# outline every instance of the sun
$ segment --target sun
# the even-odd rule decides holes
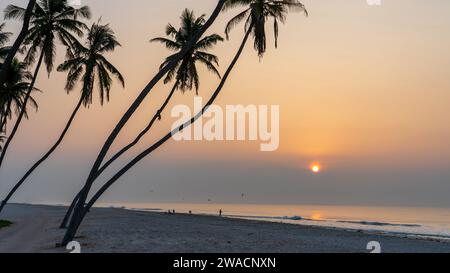
[[[319,164],[315,163],[310,166],[312,167],[310,167],[312,172],[315,173],[315,174],[320,173],[321,169],[321,166]]]

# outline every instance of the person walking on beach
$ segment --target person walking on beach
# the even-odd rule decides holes
[[[222,216],[222,210],[220,208],[219,212],[219,216]]]

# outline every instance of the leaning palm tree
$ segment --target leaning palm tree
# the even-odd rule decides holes
[[[44,62],[49,75],[53,69],[56,49],[56,40],[59,40],[64,46],[68,47],[79,46],[75,35],[81,37],[83,34],[83,30],[87,28],[85,24],[77,19],[79,17],[90,18],[90,11],[88,7],[84,6],[78,9],[71,7],[66,0],[40,0],[35,4],[31,20],[31,26],[25,39],[24,44],[28,49],[25,58],[25,62],[31,65],[35,61],[38,54],[36,67],[27,97],[25,98],[24,105],[26,105],[38,75],[42,62]],[[0,167],[1,167],[9,145],[14,137],[18,129],[24,115],[24,111],[21,111],[0,155]],[[9,5],[5,10],[5,19],[23,19],[26,13],[26,9],[13,5]]]
[[[143,136],[150,130],[156,121],[161,119],[161,115],[177,90],[185,91],[195,89],[197,95],[200,83],[197,68],[198,62],[204,65],[210,71],[220,78],[220,74],[217,69],[218,63],[218,58],[214,55],[206,52],[223,39],[219,34],[213,34],[203,38],[194,45],[190,51],[171,68],[164,79],[164,83],[166,84],[174,80],[175,82],[169,94],[159,109],[144,129],[138,135],[135,139],[115,154],[101,167],[97,173],[97,177],[103,173],[110,165],[138,143]],[[193,11],[185,9],[180,17],[181,21],[181,26],[178,30],[169,23],[166,28],[166,34],[169,38],[163,37],[159,37],[149,40],[152,42],[159,42],[165,45],[167,49],[175,51],[175,53],[167,57],[160,67],[162,69],[184,48],[194,36],[204,25],[206,21],[205,15],[196,18]],[[66,227],[69,218],[80,194],[80,193],[75,196],[60,226],[62,228]]]
[[[61,134],[55,143],[25,174],[17,183],[2,202],[0,206],[0,213],[5,205],[19,188],[26,180],[56,149],[60,145],[82,105],[86,107],[92,103],[95,83],[97,83],[101,105],[105,100],[109,101],[111,86],[112,88],[112,80],[111,76],[113,76],[124,86],[124,78],[115,66],[110,63],[104,55],[115,50],[120,44],[117,40],[113,31],[108,25],[101,25],[96,23],[88,30],[86,46],[81,46],[74,48],[74,52],[68,54],[72,56],[57,68],[60,72],[68,72],[66,87],[65,87],[68,92],[73,90],[77,82],[81,79],[82,87],[79,101],[72,113],[66,125]]]
[[[293,8],[306,12],[305,6],[297,0],[282,0],[278,1],[272,0],[227,0],[223,6],[224,10],[239,6],[250,5],[250,13],[255,14],[247,19],[246,30],[243,40],[235,56],[223,76],[219,85],[211,97],[200,112],[180,126],[171,131],[158,141],[139,154],[128,163],[121,169],[96,192],[86,204],[87,197],[86,186],[82,190],[86,198],[82,199],[78,203],[70,224],[63,239],[62,244],[65,245],[73,239],[78,229],[84,218],[90,209],[107,190],[119,179],[135,165],[162,145],[172,138],[171,137],[197,121],[214,102],[224,86],[230,74],[240,57],[251,34],[253,34],[255,46],[258,42],[255,41],[266,41],[259,39],[263,36],[258,29],[265,29],[265,26],[255,26],[258,24],[266,23],[268,18],[272,17],[280,22],[284,22],[289,10]],[[254,46],[260,57],[265,52],[265,47]],[[264,12],[258,13],[261,10],[266,10],[270,8],[271,12]],[[278,25],[275,23],[276,29],[276,36],[278,36]],[[235,17],[235,26],[238,21]],[[260,17],[265,17],[264,21]],[[273,10],[277,10],[277,12],[272,12]]]
[[[28,118],[28,111],[24,104],[32,78],[31,73],[27,69],[27,64],[21,62],[17,59],[14,59],[12,63],[8,74],[2,86],[0,86],[0,132],[5,132],[8,119],[12,119],[13,112],[20,113],[23,108],[24,110],[24,116]],[[29,99],[31,106],[37,109],[37,103],[31,96]],[[33,88],[34,92],[39,89]]]
[[[105,158],[114,142],[120,133],[136,111],[141,105],[147,96],[158,82],[166,75],[169,70],[176,66],[177,62],[183,58],[189,51],[201,38],[208,29],[215,21],[218,17],[224,5],[227,0],[217,0],[217,4],[211,15],[205,23],[203,27],[197,32],[189,42],[186,47],[181,50],[164,68],[160,69],[142,90],[121,118],[105,141],[100,151],[91,168],[84,185],[80,197],[82,200],[87,198],[92,185],[97,177],[98,172],[103,163]]]

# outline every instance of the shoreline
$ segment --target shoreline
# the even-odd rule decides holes
[[[382,246],[382,252],[450,252],[450,242],[428,238],[412,238],[408,236],[345,229],[334,227],[327,227],[234,218],[197,214],[169,214],[165,212],[146,211],[118,208],[94,208],[81,227],[77,239],[81,244],[83,252],[115,253],[119,252],[132,253],[140,252],[147,253],[181,253],[185,252],[240,253],[257,253],[270,252],[293,253],[334,253],[338,252],[367,253],[367,242],[378,241]],[[0,218],[14,222],[11,226],[0,230],[0,252],[68,252],[64,249],[55,247],[64,234],[64,230],[58,229],[58,225],[64,214],[66,207],[50,205],[9,204]]]

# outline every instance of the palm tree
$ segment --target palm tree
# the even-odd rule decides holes
[[[83,35],[83,30],[87,28],[85,24],[78,20],[78,17],[90,18],[90,11],[88,7],[84,6],[78,9],[76,9],[68,5],[67,0],[40,0],[35,4],[31,20],[31,26],[25,39],[24,44],[28,49],[25,58],[25,62],[31,65],[36,60],[36,56],[39,51],[39,56],[29,90],[24,102],[26,106],[33,87],[36,81],[42,62],[44,62],[48,73],[50,74],[53,68],[56,49],[56,40],[59,40],[64,46],[68,47],[79,46],[74,34],[80,37]],[[13,5],[9,5],[5,10],[5,19],[23,19],[26,13],[26,9]],[[16,133],[24,115],[24,111],[21,111],[12,130],[11,134],[7,140],[0,156],[0,167],[1,167],[8,147]]]
[[[20,62],[15,58],[12,63],[8,74],[3,85],[0,88],[0,132],[5,132],[6,128],[7,120],[12,118],[14,109],[16,113],[20,113],[23,108],[24,110],[24,116],[28,118],[26,106],[24,109],[24,103],[32,78],[31,73],[27,71],[27,64]],[[31,106],[37,109],[37,103],[31,96],[29,99]],[[33,88],[34,91],[39,89]]]
[[[163,68],[156,74],[144,88],[122,117],[104,143],[91,169],[81,192],[79,199],[82,200],[86,200],[92,185],[97,177],[97,173],[103,162],[109,150],[118,136],[119,134],[153,88],[167,73],[171,69],[179,62],[199,40],[218,17],[224,5],[227,0],[219,0],[213,12],[202,28],[194,36],[184,49],[183,49]],[[72,221],[77,222],[81,215],[74,215],[82,211],[83,207],[82,207],[75,211]],[[67,235],[72,233],[69,229]],[[67,238],[72,237],[69,235],[64,237]],[[64,240],[66,244],[69,241]]]
[[[265,10],[274,5],[278,6],[277,11],[274,16],[269,13],[263,12],[259,15],[265,17],[265,20],[255,16],[250,17],[247,21],[246,26],[246,31],[242,42],[235,56],[223,76],[219,85],[211,97],[200,112],[180,126],[167,134],[154,144],[139,154],[121,169],[96,192],[87,204],[85,204],[86,199],[80,199],[62,243],[64,246],[73,239],[81,223],[89,210],[106,191],[124,174],[129,171],[132,167],[169,140],[175,134],[187,127],[191,125],[202,116],[205,112],[214,102],[221,91],[230,74],[240,57],[251,34],[253,34],[255,45],[261,41],[266,41],[260,39],[263,34],[255,30],[266,27],[260,25],[256,27],[257,24],[265,23],[269,17],[273,17],[283,22],[290,8],[296,8],[300,10],[306,11],[305,7],[297,0],[282,0],[278,1],[272,0],[256,0],[252,1],[248,0],[227,0],[223,7],[225,11],[233,7],[248,5],[252,8],[251,13],[255,13],[260,9]],[[260,57],[266,50],[259,51],[264,47],[255,47]],[[273,25],[278,29],[277,23]],[[82,193],[88,195],[85,191]],[[275,33],[279,33],[276,29]]]
[[[173,68],[169,70],[164,80],[165,85],[175,79],[175,82],[169,94],[162,105],[144,129],[138,135],[135,139],[111,157],[98,171],[96,177],[102,174],[110,165],[138,143],[143,136],[150,130],[155,122],[161,119],[161,114],[164,110],[172,98],[176,90],[180,90],[184,93],[185,91],[195,89],[198,95],[199,83],[199,77],[196,64],[199,62],[207,67],[206,68],[220,78],[220,74],[217,69],[218,61],[217,56],[206,52],[223,39],[219,34],[212,34],[201,39]],[[184,48],[194,36],[196,32],[200,30],[206,22],[205,15],[195,18],[194,12],[187,9],[183,11],[181,18],[181,26],[178,30],[169,23],[166,28],[166,34],[169,38],[161,37],[152,39],[149,41],[162,43],[170,50],[177,52],[167,57],[160,67],[162,69]],[[72,202],[60,227],[62,228],[66,227],[67,223],[80,194],[78,193]]]
[[[10,49],[4,57],[5,58],[4,65],[0,70],[0,86],[3,84],[9,71],[12,62],[15,56],[23,42],[28,32],[29,26],[36,0],[30,0],[28,4],[25,12],[23,15],[23,23],[22,28],[16,39],[14,43]]]
[[[112,80],[111,75],[117,78],[124,88],[124,79],[120,72],[107,60],[104,54],[114,51],[120,44],[117,40],[112,29],[107,25],[93,24],[87,35],[86,47],[82,46],[74,49],[72,56],[57,68],[59,72],[68,71],[67,82],[65,87],[68,92],[72,91],[80,78],[82,83],[80,99],[61,134],[55,143],[44,156],[37,161],[25,174],[17,183],[2,202],[0,206],[0,213],[5,205],[18,189],[25,181],[56,149],[60,145],[82,105],[87,106],[92,103],[95,83],[97,82],[100,97],[100,101],[103,106],[104,100],[109,101],[110,92],[112,85]]]

